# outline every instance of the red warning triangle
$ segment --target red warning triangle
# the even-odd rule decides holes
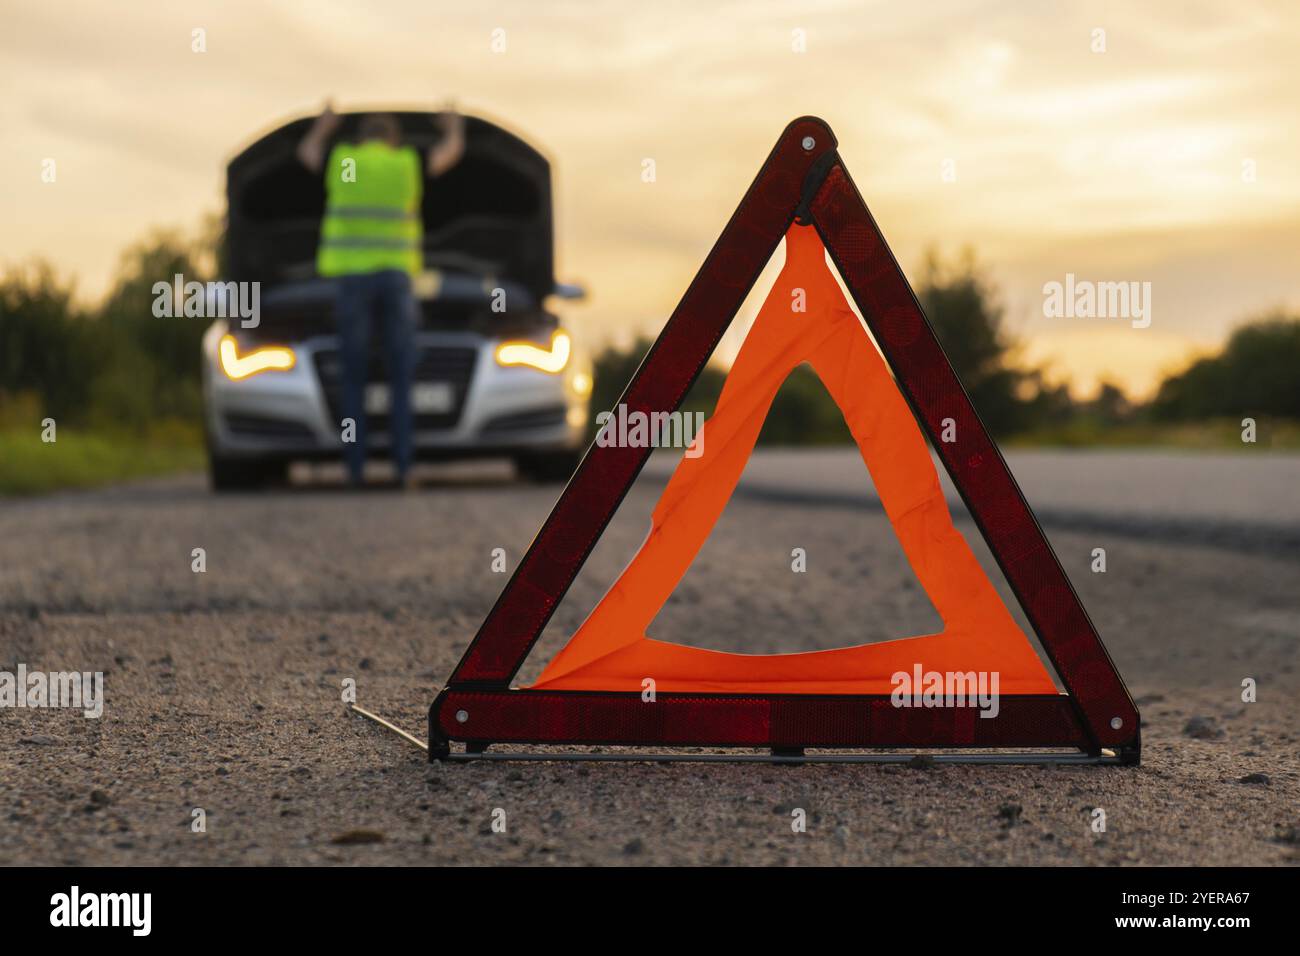
[[[1137,762],[1140,747],[1137,710],[995,445],[982,425],[899,268],[836,152],[834,135],[820,119],[803,118],[790,123],[620,401],[629,412],[675,411],[783,236],[787,261],[739,351],[695,454],[684,456],[654,510],[651,532],[630,565],[530,689],[509,685],[648,457],[651,448],[597,443],[591,448],[430,712],[430,758],[454,757],[449,742],[464,741],[469,756],[501,743],[655,746],[768,747],[783,753],[811,748],[1058,748],[1079,751],[1073,759]],[[772,400],[789,372],[807,361],[842,411],[908,560],[945,624],[939,633],[818,652],[770,655],[726,653],[659,642],[645,633],[723,512],[754,446]],[[921,429],[946,467],[1067,691],[1060,693],[963,538],[954,527]],[[828,250],[878,345],[878,353],[824,261]]]

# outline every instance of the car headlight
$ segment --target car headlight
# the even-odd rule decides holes
[[[235,337],[229,333],[220,338],[218,353],[221,369],[228,378],[235,381],[242,380],[269,370],[288,371],[296,365],[296,356],[291,348],[280,346],[267,346],[254,349],[241,355]]]
[[[524,366],[555,374],[563,370],[569,359],[571,351],[571,340],[568,334],[560,329],[553,333],[549,348],[540,345],[534,342],[523,340],[506,341],[497,346],[495,353],[496,362],[502,366]]]

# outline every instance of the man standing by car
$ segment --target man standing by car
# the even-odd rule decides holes
[[[399,120],[391,114],[369,114],[360,119],[358,143],[339,142],[326,156],[326,144],[342,122],[328,103],[298,147],[297,157],[312,172],[325,172],[326,208],[321,228],[316,270],[323,276],[337,278],[338,290],[335,311],[339,330],[343,373],[341,404],[344,418],[354,422],[353,440],[345,443],[345,456],[352,484],[362,483],[366,453],[365,398],[371,321],[378,318],[389,385],[389,423],[392,454],[400,485],[411,487],[412,430],[411,385],[416,317],[411,278],[422,269],[421,199],[425,174],[435,178],[454,166],[464,153],[464,120],[452,110],[439,114],[443,137],[430,151],[423,171],[415,148],[403,145]]]

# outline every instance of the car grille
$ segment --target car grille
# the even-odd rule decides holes
[[[414,413],[414,428],[421,431],[454,428],[460,419],[473,374],[478,352],[474,347],[439,347],[421,348],[414,368],[413,383],[449,383],[453,390],[453,400],[449,411],[436,413]],[[341,420],[342,362],[340,353],[336,349],[318,350],[314,356],[314,363],[333,422]],[[371,354],[367,383],[387,383],[388,377],[379,354]],[[367,427],[372,432],[386,432],[389,428],[389,415],[367,415]]]

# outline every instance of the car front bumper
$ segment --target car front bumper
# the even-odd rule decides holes
[[[419,332],[416,341],[419,356],[413,383],[450,383],[454,397],[451,410],[414,411],[413,446],[418,459],[444,459],[581,449],[587,436],[591,374],[588,360],[576,353],[561,372],[553,374],[526,367],[501,367],[494,359],[495,340],[470,332]],[[206,333],[203,345],[203,375],[207,434],[211,453],[229,458],[325,459],[340,456],[343,448],[339,393],[341,383],[337,336],[321,335],[291,344],[297,360],[288,371],[268,371],[234,382],[222,372],[217,354],[218,343],[227,330],[224,322],[216,322]],[[371,415],[367,423],[367,448],[381,458],[390,446],[386,415]],[[372,362],[371,381],[382,380],[382,369]]]

